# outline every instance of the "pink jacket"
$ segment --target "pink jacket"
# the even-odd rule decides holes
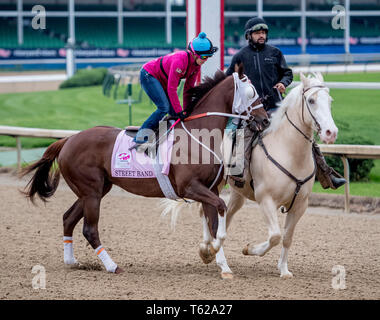
[[[183,105],[185,110],[190,101],[190,97],[188,93],[189,89],[193,88],[195,85],[197,77],[201,69],[190,52],[186,51],[179,51],[150,61],[143,65],[143,68],[150,74],[160,82],[163,88],[167,93],[168,97],[173,108],[176,113],[182,111],[182,109],[177,92],[177,89],[181,79],[186,78],[183,94]]]

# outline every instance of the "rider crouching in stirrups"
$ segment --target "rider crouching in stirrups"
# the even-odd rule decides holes
[[[141,86],[156,106],[158,107],[141,126],[134,139],[135,145],[133,148],[137,148],[141,145],[151,140],[151,133],[158,128],[160,120],[168,114],[183,120],[187,117],[186,108],[190,102],[189,90],[194,87],[201,69],[201,65],[218,50],[207,37],[205,33],[202,32],[188,44],[188,50],[175,52],[153,60],[144,64],[141,70],[140,77]],[[183,94],[183,110],[177,93],[177,89],[181,79],[186,79]]]

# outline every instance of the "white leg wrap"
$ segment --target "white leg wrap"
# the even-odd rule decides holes
[[[78,264],[76,263],[78,263],[74,256],[73,249],[73,239],[74,238],[65,236],[63,237],[64,247],[64,263],[68,265]]]
[[[221,272],[224,273],[231,273],[232,275],[232,272],[227,263],[224,253],[223,247],[222,246],[218,252],[217,251],[216,257],[216,261],[217,265],[221,268]]]
[[[107,271],[110,272],[114,273],[116,271],[117,267],[117,266],[113,261],[101,244],[99,247],[95,249],[95,252],[99,258],[100,258],[104,265]]]

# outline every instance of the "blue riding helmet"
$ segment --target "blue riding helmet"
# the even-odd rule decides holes
[[[198,37],[194,38],[188,45],[188,50],[189,50],[198,56],[202,59],[204,57],[211,57],[218,49],[218,47],[214,47],[211,41],[207,37],[207,36],[204,32],[200,32],[202,33],[199,33]]]

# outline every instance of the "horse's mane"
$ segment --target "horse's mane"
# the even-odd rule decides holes
[[[205,76],[204,81],[200,84],[189,90],[190,99],[190,103],[189,104],[186,108],[189,112],[189,114],[193,111],[195,107],[202,98],[213,88],[221,82],[228,77],[225,73],[220,70],[217,70],[214,75],[213,77]]]
[[[301,91],[303,87],[303,83],[301,83],[294,88],[293,88],[281,103],[277,110],[272,114],[271,125],[264,131],[267,133],[273,132],[277,130],[280,126],[281,123],[284,118],[285,113],[290,107],[299,103],[299,100],[301,96],[300,90]]]

